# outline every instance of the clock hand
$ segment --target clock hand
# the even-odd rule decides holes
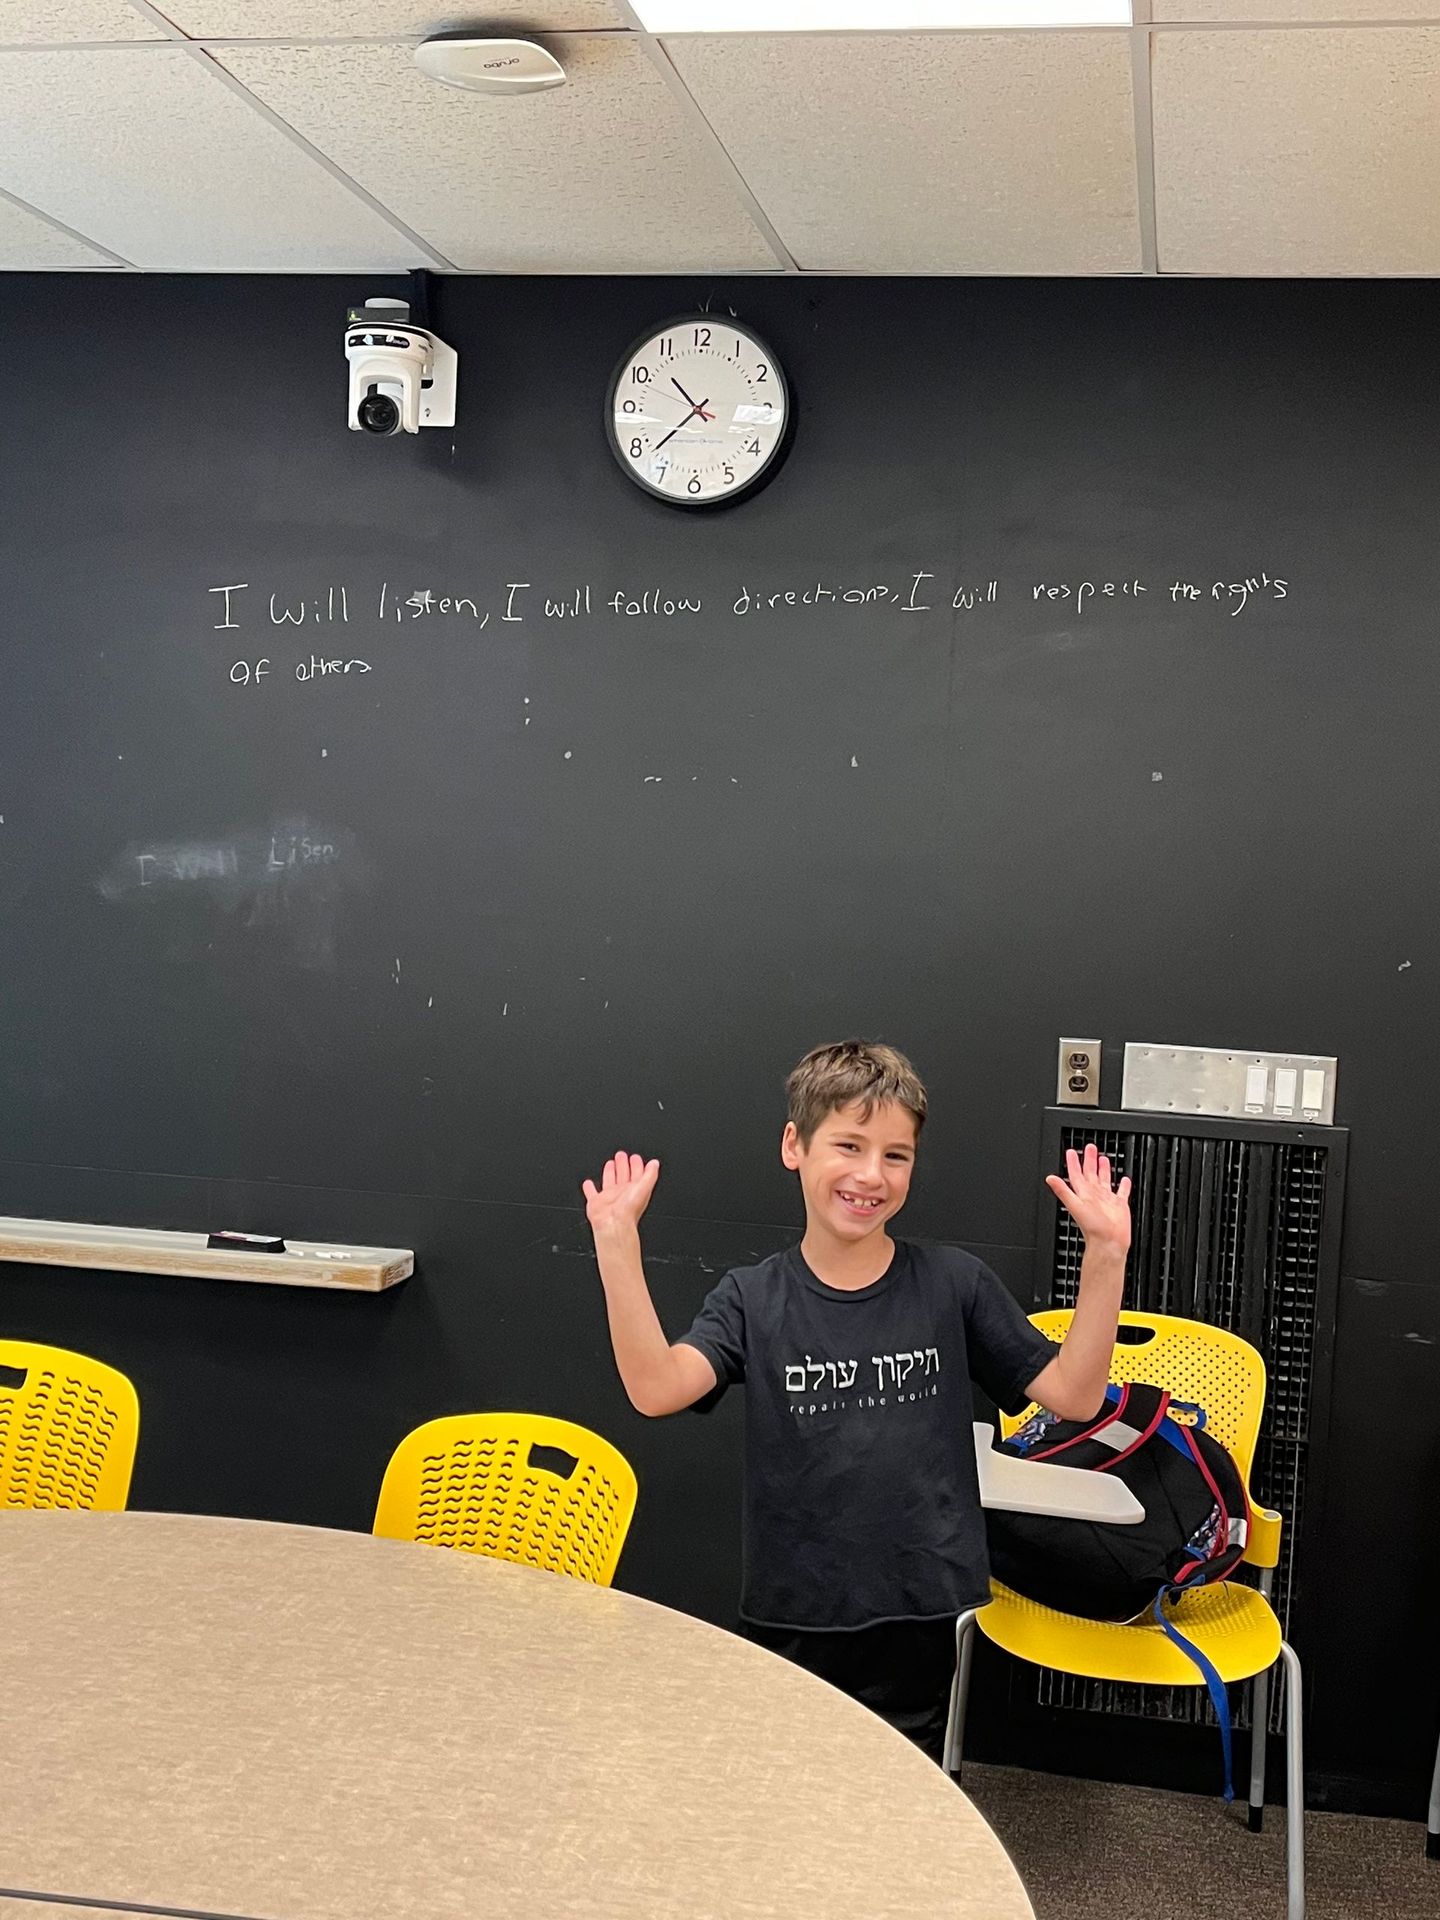
[[[691,413],[689,414],[659,442],[654,450],[656,454],[680,431],[699,410],[692,405]]]
[[[709,420],[715,417],[705,412],[705,401],[698,404],[691,402],[691,413],[666,435],[657,445],[653,452],[658,453],[662,448],[698,414],[703,418]]]
[[[709,399],[696,404],[675,376],[671,376],[673,384],[691,407],[693,413],[700,413],[702,417],[708,420],[715,417],[705,412]]]

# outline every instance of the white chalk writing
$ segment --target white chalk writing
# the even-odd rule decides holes
[[[671,617],[678,613],[699,613],[703,602],[697,597],[666,596],[658,587],[651,587],[636,595],[619,590],[605,603],[614,614],[631,618],[641,615],[656,615]]]
[[[307,622],[332,624],[338,621],[348,623],[349,618],[347,589],[343,586],[338,589],[330,585],[323,600],[290,602],[281,603],[279,595],[271,593],[269,597],[269,618],[273,625],[302,625]]]
[[[354,589],[349,581],[271,583],[232,578],[204,586],[209,632],[239,631],[256,618],[273,645],[279,632],[324,626],[379,627],[391,633],[459,624],[491,646],[503,625],[603,621],[682,622],[703,612],[753,623],[832,616],[849,621],[886,620],[898,615],[913,633],[941,638],[959,631],[958,616],[1002,613],[1012,627],[1025,616],[1087,622],[1102,611],[1187,610],[1185,618],[1254,616],[1257,607],[1281,608],[1292,598],[1291,580],[1260,567],[1216,577],[1212,572],[1151,576],[1106,566],[1058,577],[1005,578],[982,570],[983,566],[951,570],[916,564],[883,578],[812,573],[798,580],[736,580],[703,593],[680,583],[606,584],[582,579],[404,582]],[[396,664],[394,655],[381,659],[367,646],[367,654],[250,655],[223,663],[232,685],[251,688],[365,674]]]
[[[302,682],[333,675],[347,675],[353,672],[362,674],[369,673],[371,669],[368,663],[359,659],[321,659],[312,653],[308,662],[296,662],[295,677]]]

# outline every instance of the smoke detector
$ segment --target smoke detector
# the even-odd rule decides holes
[[[450,87],[487,94],[521,94],[562,86],[567,78],[561,65],[544,47],[525,39],[484,37],[471,34],[435,35],[422,42],[415,50],[416,65],[428,76]]]

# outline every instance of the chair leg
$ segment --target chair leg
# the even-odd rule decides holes
[[[1257,1674],[1252,1682],[1251,1739],[1251,1767],[1248,1814],[1249,1831],[1259,1833],[1263,1827],[1270,1669]]]
[[[1433,1860],[1440,1860],[1440,1745],[1437,1745],[1436,1763],[1432,1783],[1427,1822],[1427,1857]]]
[[[943,1754],[943,1765],[946,1773],[958,1778],[961,1770],[965,1722],[973,1658],[977,1609],[972,1609],[959,1615],[956,1624],[956,1669],[952,1687]]]
[[[1305,1908],[1303,1725],[1303,1712],[1300,1662],[1293,1649],[1282,1641],[1281,1658],[1286,1670],[1285,1712],[1287,1768],[1287,1871],[1288,1891],[1287,1920],[1304,1920]]]
[[[1263,1829],[1264,1795],[1267,1754],[1270,1668],[1254,1678],[1252,1689],[1252,1715],[1251,1781],[1249,1799],[1248,1824],[1250,1832],[1259,1832]],[[1261,1570],[1258,1583],[1259,1590],[1268,1603],[1272,1601],[1274,1577],[1274,1569],[1266,1568]]]

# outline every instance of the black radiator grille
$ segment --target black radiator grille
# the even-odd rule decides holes
[[[1313,1127],[1289,1129],[1054,1110],[1046,1136],[1046,1170],[1064,1172],[1064,1150],[1093,1142],[1132,1183],[1133,1242],[1125,1295],[1126,1307],[1192,1317],[1231,1329],[1260,1349],[1267,1366],[1267,1400],[1251,1479],[1255,1498],[1285,1516],[1272,1601],[1287,1631],[1307,1504],[1317,1498],[1315,1442],[1328,1418],[1328,1383],[1345,1155],[1343,1130]],[[1214,1720],[1203,1688],[1143,1688],[1089,1681],[1043,1669],[1039,1681],[1040,1704],[1196,1723]],[[1084,1241],[1069,1214],[1057,1207],[1053,1249],[1043,1247],[1038,1298],[1053,1306],[1074,1306]],[[1236,1724],[1249,1725],[1249,1690],[1234,1699]],[[1271,1725],[1280,1728],[1280,1689],[1272,1690]]]

